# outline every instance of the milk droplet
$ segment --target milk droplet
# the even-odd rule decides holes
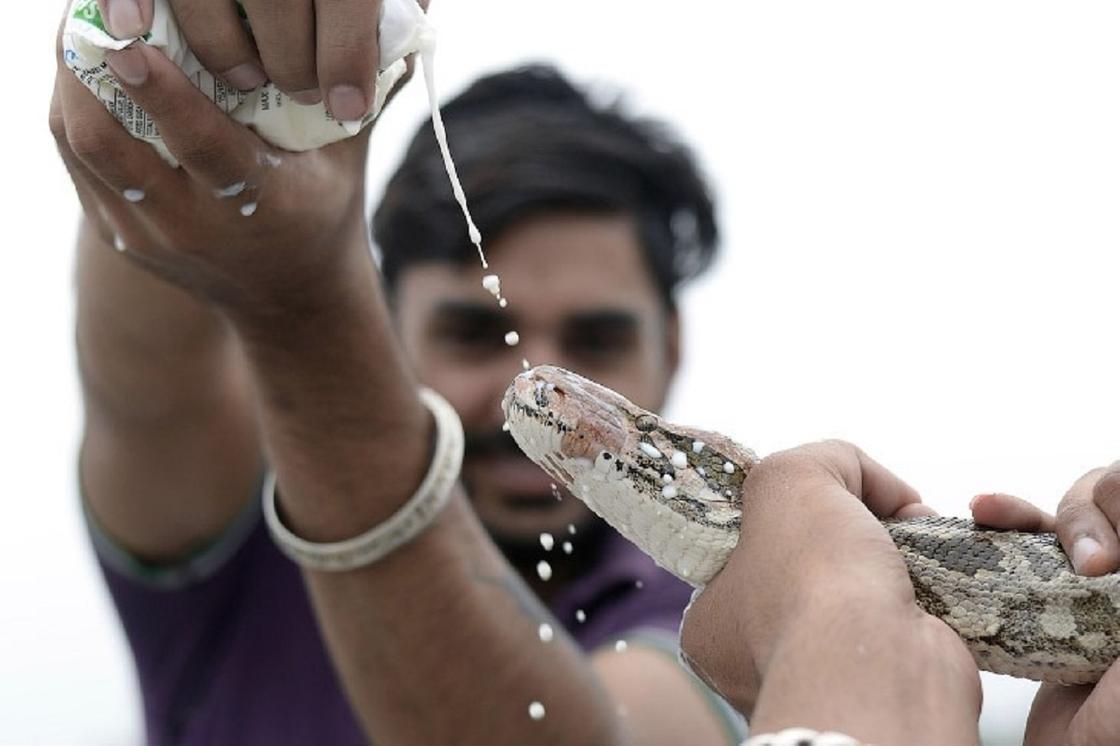
[[[570,523],[569,523],[567,527],[568,533],[571,535],[575,535],[577,531],[577,530],[574,524]]]
[[[240,212],[243,216],[248,217],[252,215],[256,212],[259,203],[255,202],[249,202],[245,204],[240,207]]]
[[[239,181],[227,187],[214,190],[214,196],[218,199],[227,199],[241,194],[246,188],[246,181]]]
[[[552,575],[552,569],[550,565],[547,561],[542,560],[537,565],[537,571],[538,575],[542,581],[548,581]]]
[[[528,711],[531,718],[536,721],[543,719],[545,715],[545,709],[542,703],[535,701],[529,705]]]
[[[662,457],[661,452],[649,442],[643,441],[638,444],[641,451],[651,458],[658,459]]]
[[[662,488],[662,496],[667,499],[672,499],[678,497],[678,491],[676,487],[672,485],[668,485]]]
[[[728,474],[734,473],[735,469],[734,465],[729,461],[725,461],[723,465],[723,471]]]
[[[687,467],[688,463],[686,455],[680,451],[674,451],[671,458],[671,462],[676,469],[683,469]]]
[[[551,551],[554,546],[554,537],[549,532],[541,532],[539,539],[541,545],[545,551]]]
[[[504,297],[499,299],[499,307],[504,309],[508,306],[508,302],[506,298],[505,299]]]
[[[586,616],[585,612],[581,609],[577,609],[575,613],[575,618],[577,622],[582,623],[586,622]]]
[[[706,474],[706,469],[703,467],[698,467],[696,470],[698,474],[702,477],[706,477],[707,473]]]
[[[665,473],[667,474],[663,474],[662,479],[663,483],[668,484],[672,482],[674,478],[672,474]]]
[[[705,443],[701,441],[697,440],[692,442],[692,449],[695,454],[700,454],[705,447]]]
[[[482,286],[494,296],[500,296],[500,279],[498,275],[494,274],[488,274],[483,276],[482,281]]]
[[[547,623],[543,623],[539,625],[538,633],[539,637],[542,642],[549,642],[553,639],[554,631],[551,625]]]
[[[145,198],[146,194],[143,189],[135,188],[128,188],[123,190],[123,196],[129,203],[137,203],[141,201]]]
[[[618,640],[615,644],[614,648],[616,652],[621,653],[626,652],[628,645],[625,640]]]
[[[642,589],[644,586],[644,584],[642,580],[637,580],[635,583],[635,587],[638,589]]]
[[[522,364],[523,370],[527,371],[530,370],[530,364],[528,360],[523,358],[522,360]]]
[[[511,347],[515,346],[519,343],[520,339],[518,332],[514,331],[509,331],[505,336],[505,344]]]
[[[561,546],[563,553],[570,555],[573,550],[573,544],[569,541],[564,541]]]
[[[114,248],[119,252],[126,252],[126,246],[123,239],[120,235],[114,235]]]
[[[509,422],[504,422],[501,428],[503,432],[510,432],[510,426]]]
[[[266,165],[272,168],[276,168],[280,166],[282,162],[281,157],[266,152],[261,154],[261,162]]]

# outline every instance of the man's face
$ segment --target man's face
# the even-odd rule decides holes
[[[404,348],[421,381],[444,395],[461,415],[468,440],[462,477],[480,519],[498,540],[513,543],[534,542],[539,532],[564,533],[567,524],[584,525],[590,514],[581,502],[568,496],[557,501],[548,476],[523,456],[502,426],[501,398],[525,359],[532,365],[548,363],[570,369],[613,388],[646,409],[660,409],[677,362],[677,319],[666,313],[648,269],[632,221],[620,215],[546,214],[517,222],[485,247],[492,272],[499,274],[509,308],[503,309],[481,285],[480,265],[462,267],[447,263],[423,263],[405,269],[399,279],[395,303]],[[521,342],[512,348],[504,342],[507,332],[516,330]]]

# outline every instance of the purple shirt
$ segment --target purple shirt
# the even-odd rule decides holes
[[[367,744],[348,705],[317,628],[299,569],[274,547],[258,510],[247,511],[224,539],[200,553],[201,560],[171,570],[144,568],[117,548],[89,521],[104,573],[134,655],[143,702],[148,743],[157,746],[328,744]],[[601,559],[592,570],[560,590],[550,605],[555,616],[586,651],[646,629],[675,641],[682,612],[692,589],[662,569],[612,530],[600,545]],[[577,621],[577,610],[583,610],[586,622]]]

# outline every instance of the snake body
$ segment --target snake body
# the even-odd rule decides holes
[[[663,567],[696,587],[703,587],[724,565],[740,538],[743,480],[759,459],[752,451],[719,434],[672,424],[640,408],[612,390],[560,368],[541,366],[517,376],[502,401],[511,434],[526,455]],[[905,560],[919,606],[957,631],[982,670],[1055,683],[1094,683],[1120,655],[1120,574],[1095,578],[1077,577],[1054,535],[985,530],[964,519],[939,517],[884,521],[885,527]]]

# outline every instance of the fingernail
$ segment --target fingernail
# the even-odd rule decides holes
[[[1083,574],[1085,566],[1096,554],[1101,548],[1101,544],[1091,537],[1087,536],[1082,536],[1076,540],[1073,546],[1072,555],[1071,559],[1075,569],[1079,574]]]
[[[306,106],[318,104],[322,101],[321,95],[319,89],[315,88],[290,93],[289,96],[298,103]]]
[[[110,0],[108,10],[108,25],[114,36],[120,39],[130,38],[140,36],[143,32],[143,22],[138,0]]]
[[[969,506],[970,511],[975,509],[975,506],[978,501],[986,496],[985,494],[975,495],[970,501]]]
[[[220,76],[231,85],[242,91],[251,91],[266,82],[267,78],[263,70],[257,64],[249,62],[241,64],[227,71]]]
[[[139,48],[130,46],[122,50],[107,52],[106,59],[108,65],[118,79],[128,85],[139,86],[145,82],[148,74],[148,66],[142,52]]]
[[[364,94],[357,87],[349,85],[336,85],[330,91],[328,97],[328,103],[331,114],[338,120],[347,121],[359,120],[368,112],[368,106]]]

